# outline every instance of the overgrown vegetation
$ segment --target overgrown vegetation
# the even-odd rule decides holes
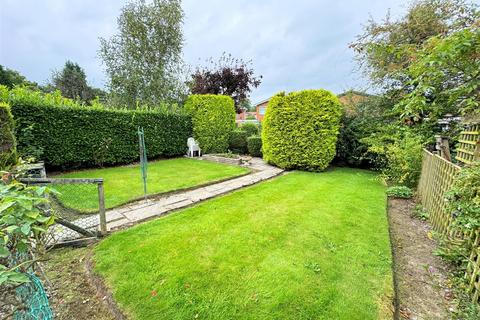
[[[18,145],[18,152],[23,156],[32,156],[31,152],[39,153],[47,165],[62,168],[84,167],[130,163],[138,159],[138,143],[137,128],[141,125],[144,129],[149,158],[177,156],[185,154],[187,137],[191,136],[191,121],[189,116],[180,112],[175,112],[164,110],[123,110],[107,109],[99,105],[88,107],[83,106],[69,99],[65,99],[59,93],[49,94],[43,94],[22,88],[15,88],[9,91],[6,87],[0,86],[0,100],[10,104],[16,124],[16,133]]]
[[[17,163],[16,141],[14,133],[14,121],[10,110],[10,106],[4,102],[0,102],[0,170],[4,170]]]
[[[282,168],[290,169],[321,170],[325,169],[334,157],[341,113],[341,107],[337,97],[328,91],[324,90],[306,90],[287,94],[282,92],[276,95],[270,100],[263,123],[262,133],[263,153],[265,160]]]
[[[0,182],[0,288],[0,314],[12,314],[17,310],[23,307],[22,302],[16,299],[15,289],[20,285],[30,281],[26,273],[35,263],[39,256],[44,253],[45,245],[45,235],[48,227],[54,223],[54,217],[44,209],[47,202],[46,195],[54,191],[45,187],[27,186],[16,181],[14,176],[2,171],[3,178]]]
[[[413,191],[409,188],[405,186],[391,186],[393,187],[389,187],[386,191],[387,196],[397,198],[401,198],[408,199],[413,197]]]
[[[184,107],[186,112],[192,117],[193,131],[194,138],[198,141],[203,153],[224,153],[228,150],[230,135],[235,126],[235,115],[234,102],[232,98],[227,96],[208,94],[203,95],[192,95],[188,97]]]

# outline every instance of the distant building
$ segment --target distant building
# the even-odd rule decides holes
[[[347,112],[353,112],[354,108],[358,103],[363,101],[372,95],[354,90],[349,90],[342,93],[337,96],[342,104],[346,108]],[[258,102],[255,106],[256,110],[256,118],[258,121],[262,121],[264,117],[270,98]]]

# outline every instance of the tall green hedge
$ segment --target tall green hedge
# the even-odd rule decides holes
[[[14,89],[9,92],[5,92],[5,88],[0,88],[0,100],[9,100],[13,116],[16,123],[16,130],[19,154],[27,154],[35,149],[48,166],[64,168],[87,167],[93,166],[131,163],[139,158],[137,128],[141,125],[144,129],[147,152],[148,158],[175,156],[185,154],[187,138],[192,135],[191,120],[189,115],[156,111],[135,111],[94,108],[77,105],[69,100],[49,95],[42,95],[36,92],[29,92],[24,89]]]
[[[0,102],[0,169],[4,169],[9,167],[15,164],[17,159],[16,146],[16,140],[14,134],[14,121],[10,110],[10,106],[4,102]]]
[[[265,160],[282,168],[289,169],[322,170],[327,167],[335,155],[335,147],[339,130],[339,125],[341,114],[341,105],[336,96],[327,90],[305,90],[287,94],[279,93],[270,100],[263,123],[262,138],[263,155]]]
[[[231,97],[220,95],[207,94],[205,95],[193,95],[189,96],[185,104],[185,110],[192,116],[193,130],[194,137],[199,143],[200,147],[204,153],[222,153],[226,152],[229,146],[229,138],[231,133],[235,126],[235,113],[234,102]]]

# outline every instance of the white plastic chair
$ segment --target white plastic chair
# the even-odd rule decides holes
[[[195,152],[199,152],[198,153],[199,158],[201,154],[201,150],[199,145],[197,141],[192,137],[191,137],[187,139],[188,152],[188,156],[190,157],[194,157]]]

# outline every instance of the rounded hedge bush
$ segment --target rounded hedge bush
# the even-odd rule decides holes
[[[316,171],[325,169],[335,156],[335,150],[341,114],[341,104],[335,95],[328,91],[322,90],[307,90],[286,94],[282,92],[273,97],[269,102],[263,123],[262,138],[264,160],[285,169],[299,169]]]
[[[247,138],[247,144],[248,152],[251,156],[256,157],[262,157],[262,141],[260,136],[258,135],[253,135]]]
[[[17,160],[16,143],[14,132],[14,122],[13,117],[10,110],[10,106],[6,103],[0,102],[0,169],[5,169],[15,164]]]
[[[246,131],[242,129],[236,129],[231,132],[229,144],[229,150],[234,153],[242,154],[246,154],[247,152],[247,139],[248,135],[247,131]]]
[[[251,123],[245,123],[239,128],[247,132],[247,137],[249,137],[253,135],[258,135],[259,133],[259,127],[257,124]]]
[[[203,153],[225,153],[229,146],[229,141],[230,135],[235,126],[235,111],[233,99],[228,96],[207,94],[205,95],[190,95],[185,104],[185,110],[192,116],[193,132],[194,138],[197,140]]]

